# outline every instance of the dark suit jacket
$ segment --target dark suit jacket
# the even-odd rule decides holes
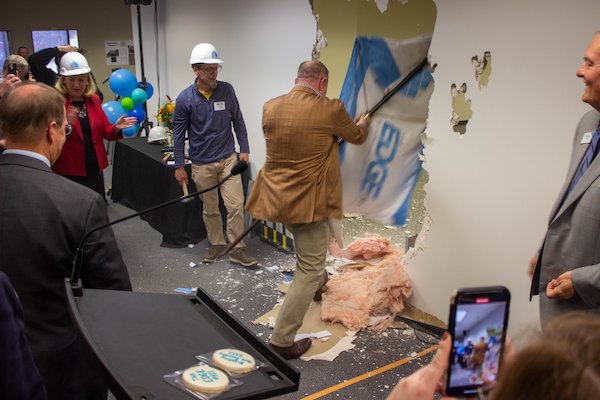
[[[115,130],[114,126],[109,121],[103,109],[98,96],[94,94],[85,98],[85,103],[88,115],[94,148],[99,167],[100,172],[108,166],[108,161],[104,144],[104,139],[112,141],[124,138],[122,133]],[[84,139],[83,133],[79,119],[75,118],[73,122],[73,132],[68,135],[59,157],[52,167],[53,171],[62,175],[79,176],[86,176],[85,152]],[[67,97],[65,106],[68,108],[72,106],[71,100]]]
[[[24,333],[23,312],[15,291],[6,275],[0,271],[0,398],[5,399],[36,400],[46,400],[46,392],[37,369],[34,363],[28,343]]]
[[[338,137],[351,143],[360,145],[367,138],[351,118],[340,100],[317,95],[312,89],[297,85],[289,93],[270,100],[264,104],[262,121],[267,151],[266,162],[259,172],[246,204],[246,210],[256,219],[293,224],[298,223],[310,223],[330,218],[342,219],[342,191],[338,151]]]
[[[566,193],[584,155],[589,145],[581,142],[584,134],[595,131],[600,119],[600,112],[593,110],[584,115],[578,125],[573,142],[573,149],[570,165],[564,185],[552,210],[540,261],[532,283],[532,294],[540,293],[540,314],[543,322],[553,317],[572,310],[588,310],[600,315],[600,156],[596,157],[569,195],[565,198]],[[553,300],[546,297],[545,288],[550,280],[567,271],[572,271],[572,277],[576,294],[571,300]]]
[[[76,340],[77,334],[68,312],[64,283],[64,279],[70,276],[75,251],[85,232],[108,221],[105,202],[97,193],[54,173],[42,162],[31,157],[3,153],[0,157],[0,251],[0,270],[8,275],[19,296],[24,309],[26,333],[33,353],[55,352],[68,346]],[[85,256],[81,277],[84,287],[110,289],[131,290],[130,280],[112,230],[106,227],[90,235],[84,244]]]

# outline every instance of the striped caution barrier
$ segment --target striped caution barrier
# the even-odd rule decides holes
[[[287,253],[293,253],[293,237],[292,233],[288,231],[282,223],[275,223],[263,221],[260,225],[262,225],[262,229],[261,240],[270,244],[276,247],[280,250]]]

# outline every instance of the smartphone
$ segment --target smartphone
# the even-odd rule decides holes
[[[487,287],[463,288],[455,290],[450,301],[450,311],[448,324],[453,343],[449,358],[448,369],[445,381],[445,393],[449,396],[459,397],[476,395],[479,390],[486,390],[494,385],[501,367],[508,323],[510,299],[510,291],[505,287],[501,286]]]
[[[8,67],[8,74],[12,74],[16,76],[17,76],[17,64],[15,63],[10,63]]]

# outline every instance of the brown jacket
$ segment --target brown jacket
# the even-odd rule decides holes
[[[246,205],[247,211],[256,219],[285,223],[308,223],[330,218],[342,218],[341,182],[338,151],[338,137],[354,144],[362,144],[366,138],[366,132],[361,131],[348,114],[340,100],[318,96],[312,89],[302,86],[295,86],[289,93],[268,101],[263,108],[263,129],[266,142],[266,160],[256,179]]]

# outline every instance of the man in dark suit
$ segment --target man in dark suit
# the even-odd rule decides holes
[[[87,231],[108,221],[105,203],[97,193],[53,173],[49,167],[58,157],[71,127],[67,120],[63,97],[55,89],[39,83],[20,83],[0,100],[0,129],[6,140],[6,149],[0,158],[0,270],[8,275],[22,303],[25,317],[25,330],[34,358],[47,390],[49,399],[80,399],[88,390],[88,398],[106,398],[107,388],[101,384],[97,386],[84,385],[82,375],[90,364],[83,359],[82,346],[68,312],[64,281],[70,274],[75,251]],[[85,258],[81,274],[83,287],[93,288],[131,290],[129,277],[111,228],[99,230],[88,237],[83,245]]]
[[[530,260],[529,273],[532,278],[531,295],[540,294],[540,313],[543,324],[552,317],[574,310],[585,310],[600,314],[600,157],[596,157],[600,144],[600,32],[597,32],[585,50],[583,63],[577,71],[577,76],[583,79],[585,86],[582,100],[594,108],[582,117],[576,130],[573,142],[573,149],[566,181],[551,212],[549,224],[542,249]]]
[[[310,60],[300,64],[294,86],[289,93],[268,101],[263,108],[263,129],[267,147],[267,160],[258,175],[246,205],[247,211],[256,219],[287,224],[286,228],[294,235],[294,244],[297,260],[294,278],[279,312],[270,342],[271,347],[286,359],[298,358],[311,347],[310,338],[294,342],[294,338],[313,299],[318,300],[327,276],[324,272],[328,241],[331,234],[329,220],[342,220],[342,193],[338,149],[338,138],[342,138],[350,143],[361,144],[366,140],[369,121],[361,116],[354,122],[340,100],[327,98],[328,70],[320,61]]]
[[[36,367],[24,332],[23,311],[16,294],[6,274],[0,272],[0,355],[0,398],[5,399],[36,400],[46,400],[46,392],[38,371]]]

